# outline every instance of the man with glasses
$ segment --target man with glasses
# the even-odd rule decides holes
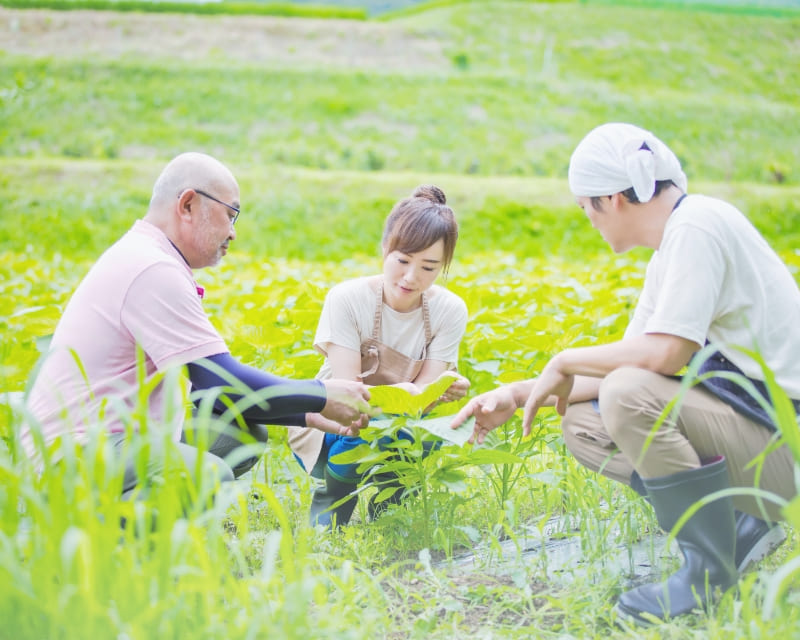
[[[126,461],[123,496],[128,497],[149,478],[161,473],[169,456],[159,449],[157,439],[148,439],[150,450],[145,475],[126,444],[144,421],[151,433],[170,433],[185,467],[194,470],[198,461],[215,472],[220,481],[229,481],[245,472],[257,461],[267,434],[264,424],[307,424],[306,414],[318,414],[342,425],[341,432],[356,434],[367,419],[369,393],[363,384],[352,381],[289,380],[237,362],[202,308],[203,289],[193,279],[193,270],[218,264],[236,235],[234,225],[239,215],[239,186],[231,172],[216,159],[201,153],[183,153],[172,160],[156,180],[147,214],[99,258],[72,296],[57,326],[48,353],[44,356],[26,403],[32,422],[21,431],[21,443],[26,453],[40,464],[47,448],[57,458],[59,442],[69,440],[84,446],[101,430],[108,434],[109,443]],[[224,432],[213,435],[206,453],[181,441],[184,413],[182,388],[174,374],[186,365],[196,405],[225,424]],[[246,440],[257,448],[241,446]]]

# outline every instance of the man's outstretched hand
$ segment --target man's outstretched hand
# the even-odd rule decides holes
[[[541,407],[555,405],[557,411],[561,416],[565,415],[570,395],[573,389],[575,381],[575,376],[562,373],[559,368],[555,358],[550,360],[538,377],[524,405],[523,423],[523,435],[530,435],[533,420]]]
[[[512,390],[509,386],[502,386],[477,396],[468,402],[454,417],[450,425],[453,429],[457,428],[467,420],[470,416],[474,416],[476,420],[473,434],[468,442],[481,444],[489,432],[508,421],[519,407],[518,406]]]

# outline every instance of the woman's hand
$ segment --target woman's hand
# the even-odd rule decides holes
[[[400,382],[390,386],[393,386],[402,389],[406,391],[412,395],[417,395],[420,393],[420,389],[417,385],[412,382]]]
[[[444,372],[439,378],[446,375],[449,376],[454,375],[458,376],[439,399],[439,402],[445,403],[459,400],[465,396],[470,388],[470,384],[469,380],[457,373],[453,372]]]
[[[360,418],[352,422],[349,426],[345,426],[335,421],[326,418],[318,413],[306,413],[306,423],[307,427],[315,428],[326,433],[343,436],[359,437],[361,429],[367,427],[369,422],[369,417],[363,414]]]

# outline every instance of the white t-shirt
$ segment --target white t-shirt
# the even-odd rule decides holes
[[[750,378],[764,380],[759,364],[730,346],[735,345],[759,352],[786,393],[793,398],[800,398],[800,289],[788,269],[744,215],[730,204],[706,196],[692,195],[685,198],[668,220],[660,247],[653,255],[648,265],[643,290],[625,335],[630,336],[646,333],[665,333],[691,340],[703,346],[707,339]]]
[[[322,310],[314,342],[314,348],[326,356],[329,343],[359,352],[361,343],[372,336],[374,323],[377,292],[369,285],[371,278],[364,277],[339,283],[328,292]],[[468,313],[465,303],[459,296],[435,284],[425,293],[428,299],[430,324],[433,337],[425,359],[443,361],[455,367],[458,359],[459,345],[465,331]],[[425,339],[422,307],[406,312],[398,312],[384,303],[382,307],[382,316],[380,341],[408,357],[419,359],[422,355]],[[326,359],[317,377],[324,379],[331,377],[330,368]]]
[[[37,422],[48,445],[59,435],[70,432],[77,443],[86,444],[88,426],[101,423],[109,433],[124,431],[124,417],[135,405],[141,388],[151,383],[156,373],[202,358],[228,351],[225,342],[210,322],[202,307],[198,289],[190,268],[162,231],[140,219],[126,234],[102,255],[79,285],[63,313],[27,401],[28,409]],[[184,416],[180,386],[160,383],[151,391],[148,402],[148,426],[170,429],[175,439],[179,438]],[[33,438],[26,425],[21,432],[22,443],[29,455],[34,456]],[[143,352],[144,376],[143,385],[137,379],[137,351]]]

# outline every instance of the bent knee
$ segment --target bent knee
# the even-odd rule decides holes
[[[645,382],[648,377],[652,375],[658,375],[648,370],[630,366],[625,366],[616,369],[607,374],[602,380],[600,385],[598,398],[602,412],[606,406],[617,403],[630,395],[638,393],[640,388]]]
[[[641,408],[647,404],[646,399],[652,394],[649,390],[653,377],[661,378],[660,374],[641,368],[627,366],[616,369],[608,374],[602,381],[599,389],[598,400],[602,418],[608,432],[612,439],[617,439]]]

